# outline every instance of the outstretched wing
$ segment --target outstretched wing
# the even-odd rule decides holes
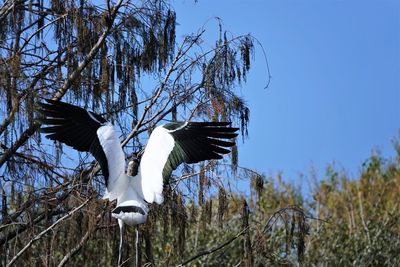
[[[38,112],[44,116],[38,120],[43,124],[47,125],[47,127],[42,127],[40,131],[47,134],[46,137],[50,139],[59,141],[79,151],[83,151],[90,152],[100,164],[105,180],[109,195],[104,196],[114,200],[116,192],[113,190],[117,180],[125,171],[125,157],[119,140],[115,132],[114,127],[98,114],[92,112],[73,105],[58,101],[46,100],[48,103],[39,103],[39,107]]]
[[[236,137],[238,128],[229,127],[230,122],[174,122],[157,127],[151,134],[141,160],[140,166],[140,170],[142,190],[145,200],[150,203],[153,202],[162,203],[163,199],[162,193],[163,187],[163,179],[169,177],[172,171],[176,169],[181,163],[195,163],[206,160],[215,159],[222,159],[222,155],[230,152],[229,148],[236,143],[227,140]]]

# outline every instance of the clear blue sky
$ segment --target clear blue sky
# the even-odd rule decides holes
[[[394,156],[391,139],[399,137],[400,121],[400,1],[380,0],[376,1],[278,0],[274,1],[254,0],[241,1],[237,0],[199,0],[197,4],[190,0],[177,0],[173,2],[179,25],[177,31],[178,40],[184,34],[194,32],[210,18],[217,16],[223,20],[224,27],[236,35],[250,33],[262,43],[267,53],[272,75],[270,87],[266,89],[265,65],[260,49],[257,49],[255,63],[242,92],[251,108],[250,137],[240,148],[240,165],[255,169],[268,175],[282,171],[286,178],[293,179],[301,172],[307,174],[313,165],[319,176],[323,175],[326,165],[335,161],[337,167],[346,169],[354,177],[358,174],[362,163],[370,156],[373,150],[379,149],[383,156]],[[217,27],[215,20],[207,23],[210,35],[209,44],[213,43],[212,35]]]

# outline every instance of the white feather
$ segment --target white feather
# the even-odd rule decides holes
[[[144,215],[140,213],[134,212],[125,212],[127,213],[122,212],[117,214],[113,213],[112,216],[120,220],[129,225],[135,225],[143,223],[146,221],[148,212],[148,206],[143,199],[143,198],[133,185],[133,180],[134,181],[138,178],[137,176],[133,177],[125,175],[125,178],[121,179],[122,180],[129,181],[129,185],[124,188],[124,192],[117,198],[117,207],[126,206],[133,206],[140,207],[144,211]]]
[[[174,147],[174,140],[167,129],[160,125],[159,127],[155,128],[150,137],[141,160],[141,163],[139,167],[139,174],[141,177],[142,191],[145,200],[150,203],[155,202],[159,204],[163,203],[162,189],[163,191],[163,178],[162,173],[169,155]]]
[[[113,200],[120,196],[126,189],[128,182],[126,178],[125,171],[125,155],[123,151],[121,146],[120,141],[115,132],[114,128],[112,124],[108,123],[108,124],[97,129],[97,134],[101,145],[103,149],[107,159],[109,173],[107,190],[103,198],[108,198],[111,200]]]

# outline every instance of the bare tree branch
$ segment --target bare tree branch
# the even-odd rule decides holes
[[[5,4],[0,8],[0,22],[2,22],[8,14],[12,11],[14,7],[26,1],[27,0],[7,0],[3,3]]]
[[[185,261],[179,265],[177,266],[184,266],[200,257],[210,254],[211,254],[225,247],[247,232],[249,228],[244,228],[244,229],[231,238],[225,242],[213,248],[206,250],[202,251],[196,255]]]
[[[100,48],[103,44],[106,38],[109,34],[113,25],[114,20],[124,0],[119,0],[112,10],[110,17],[110,23],[108,24],[106,29],[92,48],[88,54],[84,59],[78,66],[70,75],[63,85],[55,94],[52,99],[55,100],[60,100],[84,69],[97,53]],[[41,126],[38,124],[32,125],[22,133],[20,137],[11,147],[11,148],[5,151],[0,159],[0,169],[6,161],[16,152],[18,148],[24,144],[39,128]]]
[[[52,225],[41,232],[32,239],[26,244],[24,248],[19,251],[6,266],[7,267],[13,265],[18,258],[35,242],[41,238],[48,232],[58,225],[60,223],[68,218],[72,215],[77,211],[83,208],[91,199],[91,197],[88,197],[83,203],[72,210],[52,224]]]
[[[69,260],[73,256],[78,253],[88,240],[91,235],[98,229],[99,223],[101,219],[104,215],[107,209],[108,205],[106,205],[103,209],[103,210],[98,216],[97,214],[96,220],[93,226],[88,229],[85,234],[77,245],[66,254],[60,262],[58,266],[59,267],[65,266],[65,265]]]

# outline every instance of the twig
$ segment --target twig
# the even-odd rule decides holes
[[[8,267],[15,263],[16,260],[31,246],[34,242],[38,240],[44,235],[51,230],[56,226],[63,221],[68,218],[77,211],[84,207],[91,199],[91,197],[90,196],[87,200],[77,207],[75,208],[71,211],[66,214],[66,215],[59,219],[46,229],[41,232],[28,242],[29,243],[15,255],[12,259],[6,266],[7,267]]]
[[[94,226],[90,228],[89,226],[89,228],[78,244],[77,246],[76,246],[70,251],[65,255],[59,264],[58,267],[61,267],[65,265],[72,256],[79,252],[79,251],[87,241],[89,238],[91,234],[92,234],[99,228],[98,225],[101,219],[105,213],[106,211],[106,207],[104,207],[103,211],[96,217],[96,221]]]
[[[211,254],[225,247],[241,236],[247,232],[249,228],[247,227],[245,228],[234,236],[225,242],[211,249],[207,250],[205,250],[201,252],[189,259],[178,265],[178,267],[183,266],[195,260],[196,259],[205,255]]]
[[[93,59],[109,34],[113,25],[113,23],[118,11],[122,4],[124,0],[119,0],[112,10],[109,16],[110,21],[107,26],[106,30],[103,33],[99,38],[88,54],[84,59],[78,66],[70,75],[63,85],[56,93],[53,98],[53,100],[60,100],[67,90],[78,77],[85,68]]]
[[[119,9],[123,2],[123,0],[119,0],[112,10],[112,13],[108,16],[110,16],[110,23],[108,24],[106,29],[95,44],[87,55],[74,71],[73,71],[65,81],[63,85],[54,95],[52,99],[55,100],[60,100],[70,87],[77,78],[82,72],[97,53],[100,48],[111,31],[112,26]],[[0,168],[27,140],[40,128],[39,124],[32,124],[28,129],[23,132],[18,140],[12,145],[10,149],[6,150],[0,159]]]
[[[50,26],[60,20],[65,18],[67,15],[68,14],[64,14],[53,20],[44,25],[38,29],[27,38],[24,43],[19,50],[20,53],[22,53],[24,48],[28,45],[34,36],[35,36],[49,26]]]
[[[14,226],[19,226],[16,229],[3,235],[0,239],[0,246],[2,246],[14,238],[19,234],[27,230],[29,226],[37,224],[47,218],[45,213],[41,213],[41,214],[31,221],[32,222],[26,223],[13,223]],[[63,210],[55,210],[47,214],[47,216],[56,216],[65,213]],[[9,226],[9,223],[8,225],[4,225],[5,227]]]
[[[371,239],[368,227],[365,221],[364,210],[362,200],[362,195],[361,191],[358,191],[358,198],[359,202],[360,212],[361,221],[367,237],[368,243],[371,247]]]
[[[182,48],[180,48],[166,75],[163,81],[160,86],[154,94],[149,104],[145,106],[141,117],[136,124],[134,128],[125,139],[121,144],[122,147],[125,147],[128,142],[136,135],[140,127],[142,126],[148,112],[154,104],[156,104],[161,94],[164,90],[166,85],[169,78],[175,70],[175,66],[181,57],[182,55]]]
[[[0,8],[0,22],[2,22],[5,18],[15,7],[17,5],[26,1],[22,0],[7,0],[9,1],[5,1],[4,5]]]
[[[188,179],[195,176],[199,175],[202,171],[206,171],[212,168],[215,165],[210,161],[209,161],[206,166],[202,167],[200,171],[193,173],[187,173],[183,174],[179,177],[176,177],[178,178],[173,180],[170,182],[175,183],[175,185],[172,190],[173,191],[179,186],[180,182],[186,179]]]

